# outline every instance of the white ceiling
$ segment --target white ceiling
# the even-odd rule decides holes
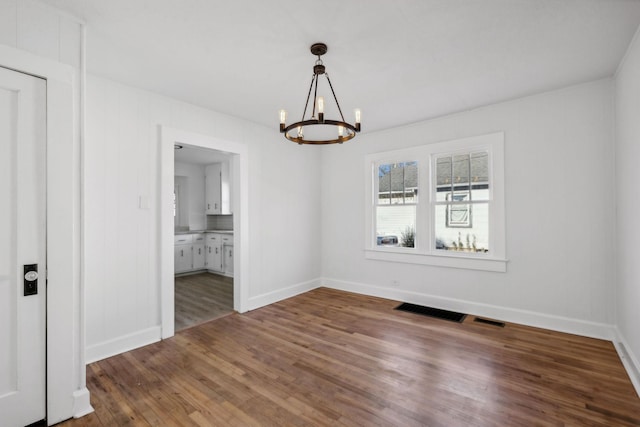
[[[378,130],[613,75],[640,23],[640,1],[628,0],[235,0],[40,0],[81,18],[87,23],[88,63],[89,72],[268,126],[278,128],[278,111],[284,107],[296,121],[302,114],[315,59],[308,49],[313,42],[326,42],[330,49],[323,59],[347,121],[353,122],[353,108],[362,109],[363,132]]]

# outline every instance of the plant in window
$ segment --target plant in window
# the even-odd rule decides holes
[[[404,247],[408,247],[412,248],[415,247],[415,231],[413,227],[407,226],[403,232],[401,233],[402,245]]]

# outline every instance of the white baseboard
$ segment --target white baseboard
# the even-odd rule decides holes
[[[616,326],[615,331],[616,335],[613,343],[624,366],[629,376],[638,396],[640,397],[640,363],[638,357],[633,352],[627,341]]]
[[[286,288],[252,297],[248,298],[248,306],[247,308],[249,311],[289,298],[317,288],[321,286],[321,279],[315,279],[309,281],[296,284]]]
[[[86,363],[88,364],[137,348],[160,341],[161,337],[161,326],[155,326],[150,328],[120,337],[107,341],[86,347]]]
[[[613,340],[615,333],[612,325],[586,321],[541,313],[468,301],[425,294],[409,291],[327,278],[322,278],[321,282],[323,286],[330,288],[422,305],[431,306],[442,309],[472,314],[508,322],[600,339]]]
[[[79,418],[94,412],[94,408],[90,405],[90,394],[87,388],[85,387],[78,390],[73,393],[73,418]]]

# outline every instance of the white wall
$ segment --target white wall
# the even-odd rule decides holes
[[[86,202],[85,207],[86,228],[87,360],[95,360],[158,339],[160,335],[158,241],[159,225],[158,197],[159,191],[159,124],[244,144],[248,147],[249,167],[249,282],[251,287],[248,291],[250,307],[256,307],[316,286],[320,273],[320,213],[319,150],[314,147],[301,147],[285,140],[277,131],[277,123],[270,129],[161,96],[122,85],[89,75],[87,91],[87,137],[85,155]],[[138,203],[141,196],[148,197],[150,209],[141,209]]]
[[[596,336],[606,335],[614,321],[614,182],[612,81],[607,79],[490,106],[391,130],[361,135],[352,143],[327,148],[322,155],[323,281],[328,286],[499,318],[505,320]],[[489,133],[505,131],[507,273],[496,273],[368,260],[364,258],[364,158],[366,154]]]
[[[635,367],[630,369],[636,388],[640,394],[640,266],[638,260],[638,250],[640,239],[640,230],[638,223],[640,208],[640,168],[638,164],[640,160],[640,38],[636,35],[618,71],[616,78],[616,182],[617,198],[616,202],[617,286],[616,324],[620,335],[619,339],[624,343],[628,358]]]
[[[174,174],[177,176],[182,176],[187,178],[187,197],[188,205],[186,209],[187,217],[187,222],[190,230],[202,230],[206,229],[205,198],[205,167],[202,165],[191,164],[180,162],[175,162],[175,170]]]

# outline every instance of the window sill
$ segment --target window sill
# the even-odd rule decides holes
[[[416,264],[464,269],[499,272],[506,272],[507,259],[503,259],[484,257],[473,257],[460,255],[415,253],[411,250],[403,249],[365,249],[365,259],[403,263]]]

